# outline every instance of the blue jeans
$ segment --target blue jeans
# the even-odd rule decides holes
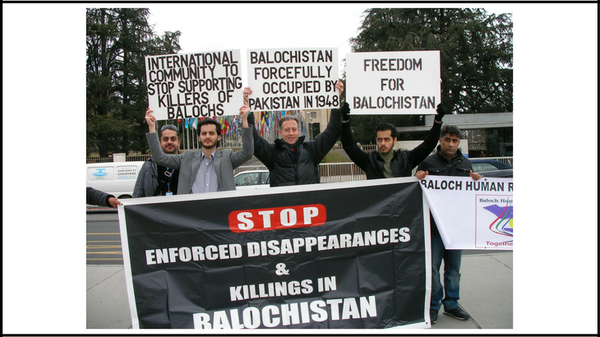
[[[458,307],[460,283],[460,271],[462,252],[461,250],[446,250],[440,235],[436,229],[432,228],[431,235],[432,257],[432,267],[433,271],[432,276],[431,310],[439,310],[442,303],[446,311],[454,309]],[[442,259],[444,262],[444,286],[442,287],[440,276],[440,270]],[[436,225],[432,223],[432,227]]]

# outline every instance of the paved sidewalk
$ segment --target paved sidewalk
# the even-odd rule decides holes
[[[513,329],[513,253],[509,251],[498,252],[471,254],[464,254],[462,260],[461,299],[459,303],[471,316],[470,320],[460,321],[443,314],[443,309],[440,310],[437,323],[432,325],[432,329]],[[124,265],[87,265],[87,329],[128,329],[132,327],[125,282]]]

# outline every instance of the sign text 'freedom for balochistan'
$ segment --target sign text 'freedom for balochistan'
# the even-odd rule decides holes
[[[119,211],[127,285],[133,328],[258,329],[340,328],[353,329],[407,327],[429,327],[429,298],[430,280],[428,211],[419,183],[408,177],[373,181],[316,185],[310,192],[302,186],[274,188],[269,191],[236,191],[125,200]]]
[[[364,52],[347,54],[347,88],[346,99],[349,104],[353,114],[434,114],[437,105],[441,103],[441,90],[440,51],[395,51],[393,52]]]
[[[242,84],[240,58],[240,50],[225,50],[208,52],[181,54],[146,56],[145,60],[146,76],[148,87],[148,96],[150,109],[152,109],[157,120],[211,117],[239,114],[239,109],[242,104]]]

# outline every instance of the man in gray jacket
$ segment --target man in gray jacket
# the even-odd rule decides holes
[[[141,168],[136,181],[133,193],[134,198],[138,197],[157,196],[162,195],[177,194],[179,171],[173,168],[157,165],[150,156]],[[161,148],[164,153],[169,154],[179,154],[179,149],[181,141],[179,135],[179,130],[175,125],[167,124],[160,129],[158,134]]]
[[[165,154],[161,149],[156,133],[155,118],[152,114],[153,110],[147,109],[145,118],[149,126],[149,131],[146,135],[150,148],[153,160],[158,164],[179,170],[179,177],[177,194],[185,194],[235,190],[233,170],[249,160],[253,154],[253,144],[252,131],[249,127],[247,119],[250,108],[245,104],[239,109],[243,124],[242,133],[242,150],[234,152],[230,149],[221,151],[217,148],[220,137],[221,126],[215,119],[207,118],[198,123],[198,139],[201,146],[201,151],[186,151],[182,154]]]

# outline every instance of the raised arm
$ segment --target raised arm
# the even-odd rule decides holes
[[[248,119],[248,115],[250,111],[250,107],[246,104],[240,108],[240,114],[242,118],[242,149],[232,154],[231,160],[233,168],[237,168],[253,157],[254,147],[252,134],[252,130],[249,126]]]
[[[344,103],[342,107],[342,112],[343,120],[341,128],[341,139],[343,147],[346,153],[354,163],[358,165],[363,170],[369,165],[369,161],[368,154],[359,148],[352,135],[350,120],[350,115],[349,117],[350,109],[348,103]]]
[[[442,119],[446,112],[446,111],[442,104],[439,104],[436,110],[437,112],[432,128],[429,131],[424,141],[418,146],[414,149],[408,152],[408,159],[411,169],[415,167],[431,154],[431,152],[435,149],[437,144],[440,137],[440,131],[442,124]]]
[[[255,118],[253,112],[249,112],[247,118],[249,127],[251,128],[252,132],[253,145],[254,147],[253,155],[263,163],[269,170],[273,168],[272,157],[272,153],[274,146],[268,142],[268,141],[261,137],[255,127]],[[248,96],[252,94],[251,88],[246,87],[243,92],[244,105],[248,105]],[[243,131],[242,129],[242,137],[243,135]]]
[[[316,159],[319,163],[323,159],[335,144],[340,137],[341,130],[342,114],[341,109],[332,109],[331,114],[331,118],[325,130],[315,137],[314,141],[311,145],[315,153]],[[338,80],[336,84],[340,97],[344,89],[344,85],[342,81]],[[346,102],[344,106],[348,106]],[[339,105],[343,108],[342,104]]]
[[[153,110],[151,110],[148,106],[148,108],[145,114],[145,119],[149,127],[149,133],[153,133],[156,132],[156,126],[155,128],[156,119],[153,114]]]

